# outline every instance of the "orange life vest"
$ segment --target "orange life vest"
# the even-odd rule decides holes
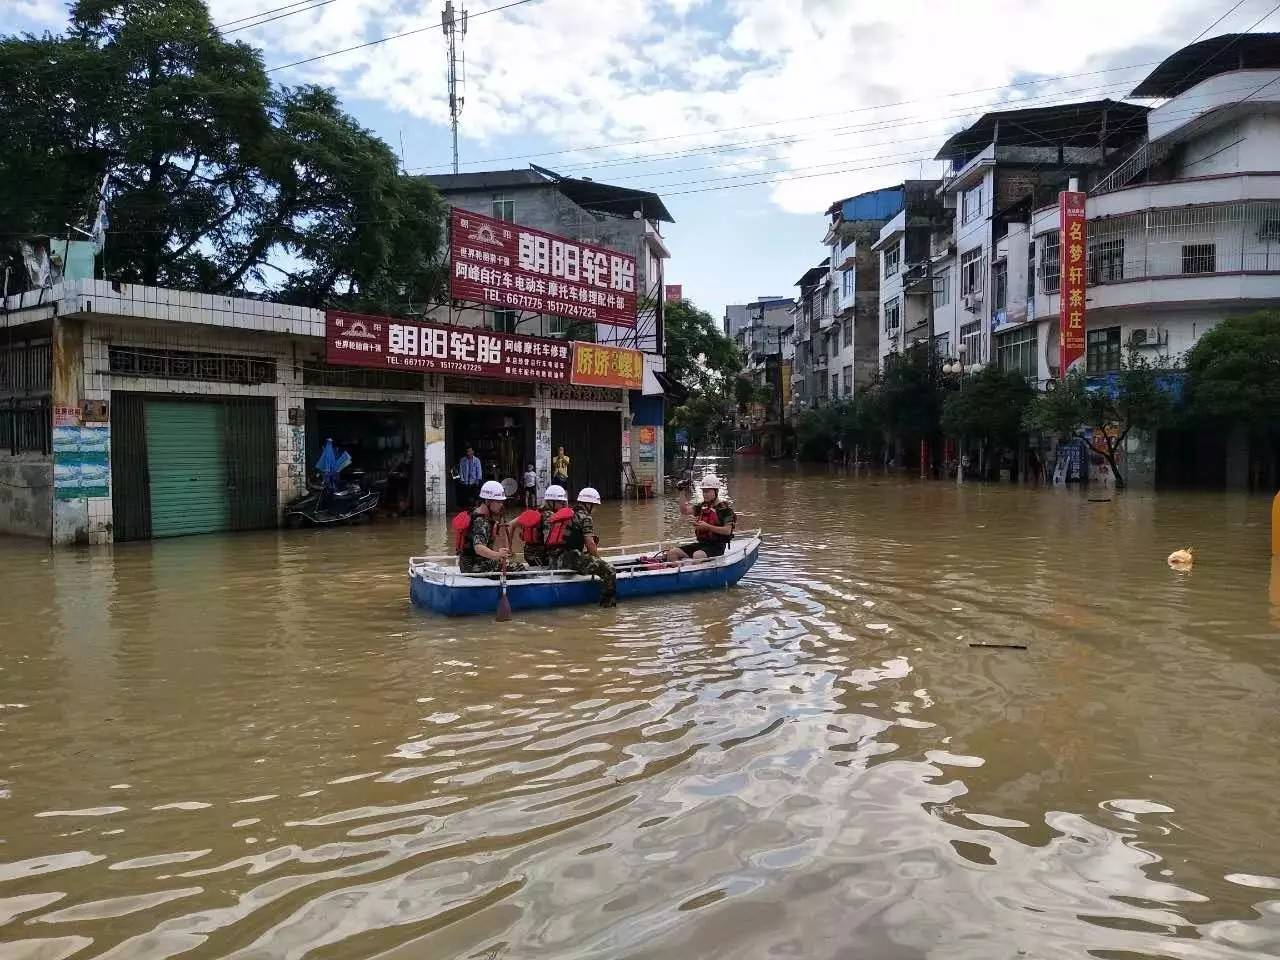
[[[541,526],[542,516],[540,511],[531,508],[524,511],[514,519],[513,523],[520,527],[520,538],[525,545],[542,545],[542,535]]]
[[[463,510],[456,515],[451,522],[451,527],[454,533],[454,552],[460,554],[466,551],[469,544],[469,536],[472,519],[471,511]]]
[[[574,516],[574,510],[567,506],[558,510],[551,516],[548,533],[546,539],[546,546],[550,548],[559,548],[565,546],[568,527]]]
[[[697,520],[714,526],[719,526],[721,522],[715,503],[709,505],[704,503],[696,515]],[[714,543],[729,542],[732,538],[732,534],[726,536],[708,529],[697,529],[696,534],[697,541]]]

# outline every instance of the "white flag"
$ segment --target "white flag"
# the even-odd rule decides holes
[[[105,193],[108,177],[104,177],[99,195],[99,202],[95,219],[91,231],[91,235],[95,250],[95,254],[101,254],[105,245],[105,236],[109,221],[106,204],[106,197]]]

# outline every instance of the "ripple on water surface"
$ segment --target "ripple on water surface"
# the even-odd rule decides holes
[[[7,745],[0,789],[0,960],[73,957],[840,957],[1258,957],[1280,955],[1279,757],[1274,747],[1280,616],[1268,601],[1262,501],[1126,494],[1103,506],[1048,491],[912,483],[769,466],[732,477],[738,505],[770,527],[760,562],[738,590],[525,616],[515,623],[436,620],[405,601],[404,557],[443,547],[443,532],[408,521],[338,531],[208,537],[58,554],[0,540],[0,579],[28,601],[0,608],[0,729]],[[681,522],[668,502],[605,506],[599,524],[610,540],[639,541]],[[1184,542],[1198,547],[1195,577],[1173,576],[1162,558]],[[971,650],[969,641],[1023,645],[1026,649]]]

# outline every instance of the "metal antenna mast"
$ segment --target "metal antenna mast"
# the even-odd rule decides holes
[[[453,0],[446,0],[442,15],[442,25],[447,45],[448,93],[452,131],[453,153],[453,173],[459,173],[458,133],[460,116],[464,103],[464,97],[460,95],[460,89],[465,82],[465,58],[463,52],[463,41],[467,32],[468,16],[465,7],[455,12]]]

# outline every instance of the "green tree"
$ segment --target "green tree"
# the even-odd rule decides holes
[[[731,442],[735,420],[735,408],[732,398],[722,392],[708,392],[699,390],[692,393],[685,402],[676,408],[670,415],[670,428],[687,431],[689,452],[684,468],[691,468],[701,452],[717,445],[723,445]]]
[[[878,388],[884,426],[889,432],[903,439],[915,439],[932,437],[940,430],[941,394],[935,363],[926,345],[920,344],[900,354],[890,354],[885,360]]]
[[[0,127],[9,134],[0,158],[0,219],[14,231],[62,234],[65,223],[83,223],[91,216],[105,175],[111,221],[103,267],[109,276],[125,281],[225,292],[270,293],[302,304],[399,309],[428,298],[439,289],[443,207],[429,185],[399,175],[392,150],[341,110],[333,92],[319,88],[274,89],[268,81],[258,50],[217,34],[203,0],[159,0],[145,5],[116,0],[77,0],[65,34],[0,38]]]
[[[735,344],[723,334],[710,314],[696,307],[687,299],[665,305],[664,322],[667,374],[690,389],[727,388],[727,378],[736,376],[742,369],[743,359]]]
[[[1037,395],[1027,411],[1023,421],[1028,429],[1085,440],[1094,451],[1104,457],[1111,468],[1117,487],[1125,487],[1126,481],[1119,464],[1119,454],[1132,430],[1153,431],[1170,422],[1174,412],[1171,397],[1160,381],[1162,373],[1173,367],[1166,357],[1158,366],[1135,351],[1129,351],[1113,381],[1091,385],[1082,373],[1074,371],[1058,383],[1057,388]]]
[[[1280,434],[1280,311],[1265,311],[1250,316],[1226,319],[1205,334],[1186,355],[1188,407],[1192,417],[1221,429],[1240,424],[1256,437],[1274,437]]]
[[[941,422],[943,430],[950,436],[959,439],[970,438],[979,440],[984,462],[993,462],[985,455],[989,451],[1015,447],[1022,429],[1023,419],[1035,393],[1022,375],[1014,371],[1004,371],[989,365],[973,376],[963,379],[959,389],[948,394],[943,402]]]

